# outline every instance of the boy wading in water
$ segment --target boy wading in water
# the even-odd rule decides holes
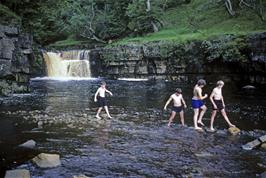
[[[204,105],[203,100],[209,96],[206,93],[203,97],[202,94],[202,88],[206,85],[206,81],[202,79],[199,79],[193,90],[192,106],[194,111],[193,122],[194,120],[194,128],[197,130],[203,130],[202,128],[197,125],[200,124],[201,126],[205,126],[204,125],[202,121],[203,116],[205,113],[207,109],[208,108]]]
[[[172,108],[171,117],[170,115],[168,126],[169,128],[171,124],[172,123],[174,118],[175,118],[176,113],[179,113],[182,125],[184,126],[184,118],[183,105],[185,109],[187,106],[185,102],[181,93],[182,93],[182,90],[179,88],[177,88],[176,91],[176,93],[172,94],[166,103],[164,107],[164,110],[166,110],[168,105],[169,105],[169,104],[173,99],[174,105]]]
[[[226,121],[228,123],[229,127],[234,127],[236,126],[232,124],[227,116],[227,115],[225,111],[225,106],[223,97],[222,92],[222,87],[224,86],[224,82],[220,80],[220,81],[217,82],[216,86],[213,90],[210,96],[210,99],[212,103],[213,107],[212,115],[211,116],[210,127],[210,131],[215,131],[215,129],[213,127],[214,120],[217,113],[217,110],[221,110],[220,111],[222,115]]]
[[[108,93],[112,96],[113,96],[112,92],[110,92],[110,91],[106,89],[106,84],[105,82],[101,82],[101,88],[100,86],[95,94],[94,101],[96,102],[98,101],[99,106],[96,116],[97,119],[101,119],[101,117],[99,115],[102,110],[103,106],[108,116],[108,118],[112,118],[109,113],[109,111],[107,106],[107,102],[105,96],[106,91]]]

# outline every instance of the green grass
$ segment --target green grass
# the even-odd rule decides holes
[[[77,40],[72,38],[68,38],[68,39],[60,41],[58,41],[55,43],[49,45],[49,47],[60,47],[69,46],[73,46],[80,45],[88,43],[88,40]]]
[[[266,32],[266,22],[261,20],[259,16],[255,14],[253,10],[245,8],[241,9],[237,8],[235,17],[231,17],[227,12],[224,5],[214,0],[192,0],[189,4],[185,4],[168,10],[163,15],[162,19],[165,24],[163,29],[155,33],[151,33],[141,37],[130,38],[126,38],[116,41],[113,45],[125,44],[132,43],[143,43],[155,41],[169,41],[184,42],[192,40],[201,40],[213,38],[225,34],[244,35],[249,33],[256,32]]]
[[[7,25],[13,25],[20,24],[21,22],[21,18],[19,17],[7,7],[1,4],[0,5],[0,24]]]

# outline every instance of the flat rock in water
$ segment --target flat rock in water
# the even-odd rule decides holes
[[[230,127],[228,130],[231,135],[238,135],[240,133],[240,129],[236,127]]]
[[[34,148],[36,146],[36,142],[33,140],[28,140],[28,141],[24,143],[19,145],[19,147],[32,148]]]
[[[260,137],[259,138],[252,141],[242,146],[243,149],[246,150],[251,150],[256,147],[260,145],[261,143],[263,144],[260,146],[265,149],[266,149],[266,143],[263,143],[261,142],[265,142],[266,140],[266,135]]]
[[[42,153],[38,155],[31,160],[40,167],[43,168],[47,168],[56,167],[60,165],[61,165],[60,158],[61,157],[57,154],[48,154]]]
[[[259,140],[262,142],[266,142],[266,135],[259,137]]]
[[[262,143],[257,139],[255,140],[254,140],[244,145],[242,145],[242,148],[245,150],[251,150],[256,147],[260,145]]]
[[[5,175],[5,178],[30,178],[30,172],[28,170],[24,169],[19,169],[15,170],[8,170]]]

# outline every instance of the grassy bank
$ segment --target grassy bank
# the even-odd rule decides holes
[[[193,40],[201,40],[213,38],[225,34],[243,35],[254,32],[261,32],[266,31],[266,22],[261,20],[261,19],[253,10],[246,7],[236,9],[236,16],[231,17],[226,10],[224,5],[220,2],[215,0],[193,0],[188,4],[184,4],[171,9],[166,10],[162,18],[163,23],[164,21],[164,27],[159,32],[147,34],[147,35],[140,37],[125,38],[117,41],[113,44],[117,45],[119,44],[138,43],[142,43],[154,41],[170,41],[183,42]]]

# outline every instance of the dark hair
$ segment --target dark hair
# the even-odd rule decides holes
[[[103,81],[102,80],[101,85],[106,85],[106,83],[107,82]]]
[[[182,89],[178,88],[177,87],[175,91],[180,94],[182,93]]]
[[[200,79],[199,81],[198,79],[197,85],[200,86],[205,86],[206,85],[206,81],[204,79]]]

